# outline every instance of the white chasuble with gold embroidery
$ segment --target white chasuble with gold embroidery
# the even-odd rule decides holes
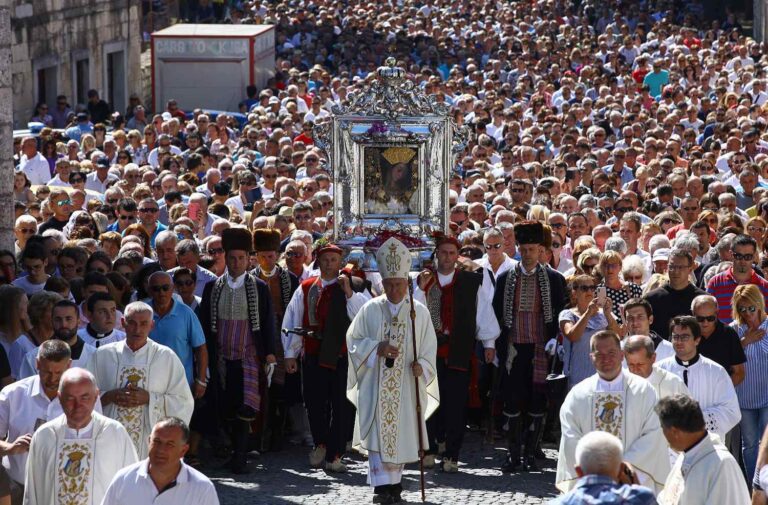
[[[183,366],[174,351],[167,347],[148,339],[145,345],[133,352],[124,341],[108,344],[99,348],[90,358],[88,368],[96,378],[102,393],[123,388],[130,384],[145,390],[149,393],[149,403],[135,408],[121,407],[114,403],[104,407],[104,414],[118,421],[126,428],[133,442],[140,459],[145,459],[148,455],[148,438],[155,423],[165,416],[175,416],[189,423],[194,405],[193,399]]]
[[[64,414],[42,425],[33,436],[28,458],[23,501],[23,505],[100,505],[113,478],[122,469],[137,462],[138,458],[133,444],[125,429],[116,421],[94,412],[91,423],[80,431],[68,428]]]
[[[415,322],[417,355],[414,354],[409,302],[407,298],[398,305],[389,303],[386,296],[381,296],[366,303],[357,314],[347,333],[347,344],[350,360],[348,376],[348,398],[358,407],[355,425],[355,444],[360,450],[378,453],[383,464],[402,464],[418,461],[418,426],[423,431],[424,450],[428,449],[425,419],[434,412],[439,403],[435,363],[437,344],[429,313],[424,305],[416,302],[416,318]],[[377,356],[378,345],[387,340],[401,351],[391,368],[385,367],[385,358]],[[418,379],[422,413],[419,419],[416,409],[416,386],[411,366],[416,359],[422,367],[425,374]]]
[[[657,395],[652,385],[643,378],[624,371],[612,382],[601,381],[596,374],[579,383],[568,393],[560,411],[562,431],[557,467],[556,486],[562,492],[568,492],[577,481],[575,451],[578,441],[589,432],[599,430],[611,433],[622,440],[624,447],[624,459],[631,464],[636,471],[642,484],[658,493],[662,488],[670,469],[667,445],[654,410],[657,400]]]

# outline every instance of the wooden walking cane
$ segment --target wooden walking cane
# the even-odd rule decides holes
[[[419,450],[419,463],[420,477],[421,499],[423,503],[425,500],[425,482],[423,462],[424,455],[423,444],[423,436],[421,423],[422,415],[419,388],[419,381],[418,377],[414,377],[415,383],[415,395],[417,415],[417,423]],[[414,360],[418,359],[416,340],[416,336],[415,323],[416,315],[413,297],[413,284],[409,280],[410,314],[412,332],[412,339],[414,354]]]

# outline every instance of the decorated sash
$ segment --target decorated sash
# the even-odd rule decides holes
[[[381,459],[385,462],[398,460],[398,449],[399,415],[401,407],[402,382],[405,368],[405,342],[408,318],[399,316],[404,313],[408,315],[409,307],[407,300],[400,308],[398,315],[393,317],[389,308],[388,304],[380,304],[384,322],[383,334],[388,338],[390,345],[400,348],[401,353],[394,359],[394,364],[390,369],[380,363],[379,370],[379,382],[378,413]]]
[[[625,440],[625,399],[623,390],[615,392],[595,392],[592,399],[592,429],[609,433],[619,438],[624,444]]]
[[[146,442],[143,437],[143,424],[146,405],[142,405],[135,407],[128,407],[116,406],[116,420],[121,423],[128,433],[138,452],[141,444]],[[141,365],[124,365],[119,368],[118,373],[117,383],[120,388],[124,388],[130,385],[139,388],[147,390],[148,378],[148,367]]]
[[[93,503],[92,492],[93,483],[94,439],[61,440],[57,445],[55,473],[55,487],[56,505],[99,505]]]

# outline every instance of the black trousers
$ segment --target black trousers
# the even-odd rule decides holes
[[[303,396],[308,415],[312,436],[316,446],[324,445],[326,449],[326,460],[331,461],[342,456],[345,451],[347,441],[351,440],[355,416],[355,407],[346,399],[346,388],[348,361],[346,355],[337,359],[337,365],[335,370],[320,366],[317,356],[305,356],[302,364]]]
[[[504,402],[504,411],[507,416],[516,416],[523,412],[534,415],[544,414],[546,410],[546,396],[543,391],[535,392],[533,386],[534,356],[535,344],[519,344],[515,346],[517,354],[513,361],[510,371],[506,372],[506,367],[502,365],[501,370],[503,374],[502,379],[502,386]]]
[[[427,422],[427,428],[429,440],[429,454],[437,454],[437,443],[444,442],[446,446],[444,457],[457,461],[463,440],[466,422],[466,410],[470,381],[470,372],[448,368],[443,358],[437,358],[437,378],[441,401],[440,405]]]

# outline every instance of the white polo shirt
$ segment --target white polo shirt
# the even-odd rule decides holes
[[[0,433],[8,435],[7,439],[10,443],[20,436],[34,433],[37,427],[63,414],[58,397],[49,400],[40,384],[39,375],[34,375],[6,386],[0,393]],[[3,457],[3,465],[12,479],[17,482],[23,484],[25,480],[26,465],[28,452],[14,455]]]
[[[123,469],[117,473],[110,484],[101,505],[134,505],[138,504],[173,505],[219,505],[218,497],[213,483],[202,473],[181,462],[181,469],[175,481],[160,493],[148,473],[149,460],[146,459]]]

